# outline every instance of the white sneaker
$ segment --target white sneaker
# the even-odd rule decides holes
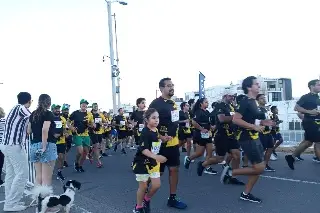
[[[13,207],[4,207],[3,211],[8,212],[12,212],[25,211],[23,210],[27,209],[27,207],[23,205],[17,205]]]
[[[270,159],[270,160],[275,161],[277,160],[277,157],[273,154],[271,154]]]
[[[136,149],[133,145],[132,147],[131,145],[130,150],[135,150]]]

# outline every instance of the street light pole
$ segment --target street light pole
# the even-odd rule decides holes
[[[118,45],[117,28],[116,16],[115,12],[113,15],[114,19],[114,29],[115,37],[116,53],[116,60],[117,66],[119,69],[119,62]],[[117,79],[117,86],[118,84],[117,94],[118,108],[122,107],[121,106],[120,93],[121,92],[120,89],[121,89],[120,86],[120,76],[118,76]]]
[[[114,75],[114,59],[113,34],[112,16],[111,11],[111,3],[113,2],[107,1],[108,22],[109,34],[109,39],[110,57],[110,63],[112,86],[112,92],[113,110],[113,114],[116,114],[117,110],[116,95],[116,78]]]

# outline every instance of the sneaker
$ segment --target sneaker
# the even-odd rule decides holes
[[[74,163],[74,170],[77,172],[81,172],[80,169],[80,168],[77,163]]]
[[[230,177],[228,183],[228,184],[237,185],[244,185],[246,184],[236,178],[232,177]]]
[[[79,168],[79,170],[81,173],[85,172],[85,171],[81,165]]]
[[[143,202],[143,206],[144,206],[145,213],[150,213],[150,200],[148,201],[147,202],[144,198]]]
[[[320,159],[318,157],[314,156],[312,160],[317,163],[320,163]]]
[[[294,164],[295,160],[292,155],[286,155],[285,158],[290,169],[294,170]]]
[[[135,150],[136,149],[133,145],[132,147],[131,145],[130,150]]]
[[[97,163],[97,168],[102,168],[103,166],[103,164],[101,163]]]
[[[4,186],[4,181],[0,179],[0,187]]]
[[[221,165],[225,165],[226,163],[226,161],[224,160],[221,162],[217,164]]]
[[[23,211],[28,208],[26,207],[28,206],[20,205],[16,205],[12,207],[10,207],[4,206],[3,211],[8,212],[14,212]]]
[[[302,159],[301,156],[297,156],[296,158],[295,156],[295,160],[300,161],[304,161],[303,157]]]
[[[68,163],[65,161],[64,162],[64,167],[69,167]]]
[[[65,179],[65,177],[63,176],[61,171],[58,171],[57,175],[57,179],[61,181],[64,181]]]
[[[137,209],[136,206],[133,210],[133,213],[146,213],[146,210],[145,212],[144,208]]]
[[[127,154],[124,148],[121,150],[121,154]]]
[[[254,196],[250,193],[246,195],[242,192],[240,196],[240,199],[243,200],[252,202],[257,203],[261,203],[262,201],[262,200]]]
[[[275,151],[274,149],[272,154],[277,158],[278,156],[276,152]]]
[[[273,152],[270,157],[270,160],[275,161],[277,160],[277,157]]]
[[[268,165],[266,165],[265,170],[267,172],[275,172],[275,169],[272,168]]]
[[[230,166],[226,166],[223,170],[220,177],[220,182],[224,184],[229,182],[229,178],[230,180],[231,178],[229,174]]]
[[[204,172],[205,173],[207,174],[216,175],[218,172],[214,170],[210,167],[209,167],[205,169]]]
[[[202,165],[203,161],[199,161],[197,165],[197,174],[198,176],[202,176],[203,172],[205,169],[206,168]]]
[[[174,198],[168,198],[167,206],[170,207],[172,207],[178,209],[186,209],[187,207],[187,205],[181,201],[180,201],[179,197],[178,199],[176,195]]]
[[[184,161],[184,165],[185,169],[189,169],[191,161],[189,157],[187,156],[185,156]]]

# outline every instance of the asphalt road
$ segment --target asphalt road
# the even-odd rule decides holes
[[[273,173],[266,173],[261,178],[254,189],[253,194],[263,199],[263,203],[259,204],[252,203],[239,200],[239,196],[243,189],[243,186],[222,185],[219,181],[219,175],[214,176],[204,174],[201,178],[196,175],[196,166],[194,163],[188,171],[181,167],[178,196],[189,205],[186,210],[177,210],[168,208],[166,205],[168,194],[168,173],[163,177],[162,187],[152,200],[152,213],[174,213],[178,212],[193,213],[235,213],[277,213],[288,212],[292,213],[313,212],[319,212],[319,206],[318,206],[320,191],[320,164],[313,163],[310,155],[303,155],[306,161],[296,163],[296,171],[291,171],[287,166],[284,160],[284,156],[280,153],[279,160],[271,163],[271,166],[277,170]],[[137,185],[134,175],[131,171],[130,164],[133,157],[134,151],[130,151],[127,155],[121,155],[119,152],[110,157],[104,158],[104,168],[97,169],[87,161],[85,165],[86,173],[76,173],[70,168],[65,169],[64,173],[67,179],[75,179],[83,183],[82,188],[76,195],[75,205],[72,209],[72,213],[127,213],[131,212],[135,204]],[[54,179],[54,188],[56,193],[62,192],[62,184],[58,181]],[[0,188],[0,201],[4,199],[4,189]],[[35,212],[35,208],[29,208],[25,213]],[[221,172],[221,165],[213,167],[217,170]],[[3,204],[0,204],[0,209],[3,210]],[[245,181],[246,177],[239,177]],[[72,158],[73,153],[69,154]]]

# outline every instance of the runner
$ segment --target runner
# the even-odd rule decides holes
[[[271,112],[272,112],[271,118],[276,124],[276,126],[272,127],[271,132],[272,135],[275,142],[275,144],[273,148],[273,152],[270,159],[273,160],[277,160],[277,156],[276,149],[283,143],[283,139],[281,134],[280,131],[279,123],[280,125],[283,121],[279,119],[278,114],[278,108],[276,106],[272,106],[271,108]]]
[[[221,175],[221,183],[227,183],[232,177],[240,175],[244,175],[248,176],[248,181],[245,187],[245,191],[240,194],[240,199],[253,202],[259,203],[263,202],[260,199],[252,195],[251,192],[260,175],[264,171],[265,167],[264,159],[263,147],[259,139],[259,132],[263,131],[265,127],[263,126],[272,126],[273,122],[270,120],[261,120],[265,114],[259,112],[257,103],[256,98],[259,93],[260,87],[259,83],[256,77],[250,76],[243,80],[242,84],[242,88],[247,97],[240,101],[239,107],[237,111],[233,117],[233,123],[239,126],[238,136],[239,140],[239,144],[248,158],[251,163],[252,167],[232,169],[228,166],[226,166]]]
[[[161,183],[160,176],[160,163],[164,163],[168,160],[163,156],[158,154],[161,146],[161,142],[158,137],[158,132],[157,127],[159,123],[159,115],[157,111],[153,108],[149,108],[145,113],[145,121],[147,126],[141,131],[140,145],[136,154],[134,160],[133,170],[136,175],[136,179],[139,183],[139,187],[137,193],[137,203],[134,210],[134,213],[150,213],[150,201],[160,187]],[[148,182],[151,178],[151,189],[146,193],[148,186]]]
[[[72,146],[72,138],[73,140],[72,132],[68,125],[66,123],[66,129],[67,133],[65,137],[66,147],[66,152],[64,156],[65,156],[64,163],[64,167],[68,167],[67,158],[67,154],[70,150]],[[62,111],[62,115],[68,123],[69,119],[69,111],[70,105],[66,104],[63,104],[61,111]]]
[[[84,162],[89,152],[90,144],[89,127],[94,128],[95,128],[95,124],[94,122],[93,115],[89,112],[87,111],[88,101],[84,99],[83,98],[80,102],[80,110],[74,111],[70,116],[68,124],[69,127],[72,131],[74,135],[73,136],[73,141],[77,149],[76,159],[74,165],[74,167],[75,171],[80,172],[84,172],[83,165]]]
[[[116,127],[118,138],[118,139],[115,145],[114,150],[116,153],[117,147],[120,143],[121,148],[121,152],[122,154],[126,154],[125,147],[126,147],[127,131],[126,127],[127,123],[127,120],[125,116],[124,117],[124,112],[122,108],[121,107],[118,111],[119,114],[114,118],[114,123]]]
[[[165,78],[160,80],[159,84],[159,88],[162,95],[158,98],[152,101],[149,108],[155,108],[159,113],[159,122],[158,129],[160,134],[159,136],[162,142],[159,154],[167,158],[166,162],[161,164],[160,169],[162,175],[167,166],[169,170],[169,175],[170,195],[167,204],[169,207],[173,207],[179,209],[183,209],[187,208],[187,205],[178,199],[176,194],[178,182],[179,167],[180,163],[179,141],[177,135],[179,115],[178,107],[175,102],[171,99],[174,94],[174,86],[170,78]]]
[[[182,102],[180,106],[181,110],[179,112],[179,131],[178,135],[179,139],[179,145],[187,152],[187,156],[190,156],[191,152],[191,147],[192,135],[190,125],[191,127],[191,120],[189,112],[189,104],[186,102]],[[185,145],[186,143],[186,148],[184,147]]]
[[[51,106],[51,110],[54,116],[53,115],[53,120],[55,123],[54,135],[57,139],[56,143],[58,156],[57,163],[58,170],[57,171],[57,179],[63,181],[65,180],[65,178],[62,173],[62,172],[64,165],[65,156],[66,150],[66,144],[65,135],[67,134],[66,129],[66,120],[62,115],[61,117],[60,110],[61,106],[59,105],[54,104]]]
[[[286,155],[285,158],[290,169],[294,170],[295,157],[298,156],[314,143],[316,149],[316,153],[315,153],[318,158],[320,157],[320,130],[319,132],[320,126],[320,101],[318,93],[320,92],[320,80],[316,79],[309,82],[308,85],[310,93],[303,95],[298,101],[295,107],[295,110],[304,115],[302,124],[305,131],[304,139],[295,150],[292,155]]]
[[[140,137],[141,132],[144,127],[143,116],[144,111],[146,106],[146,99],[144,98],[139,98],[136,100],[137,110],[133,111],[132,115],[131,113],[130,121],[132,125],[133,123],[134,129],[134,136],[136,145],[139,145]]]
[[[104,141],[101,146],[101,150],[100,153],[102,157],[106,157],[111,156],[110,154],[106,153],[106,150],[109,150],[112,146],[112,140],[111,133],[112,127],[111,123],[112,121],[112,117],[109,115],[111,114],[104,111],[103,110],[103,114],[106,120],[106,123],[104,123],[104,127],[103,140]]]

